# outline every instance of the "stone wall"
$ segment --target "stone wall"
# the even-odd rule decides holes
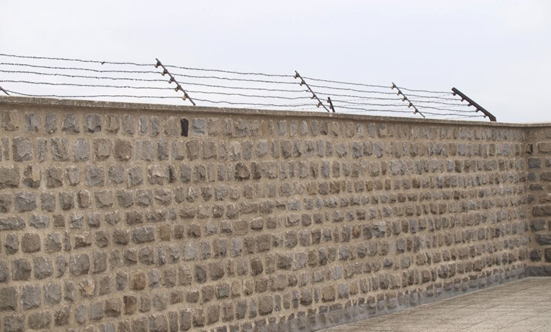
[[[550,131],[505,124],[401,119],[332,114],[277,112],[7,98],[0,98],[0,325],[4,331],[44,330],[93,331],[269,331],[314,330],[402,309],[523,277],[531,263],[549,261],[549,209]],[[533,145],[533,156],[525,153]]]
[[[551,130],[548,126],[539,128],[531,128],[528,132],[529,139],[526,150],[527,160],[527,164],[529,172],[527,176],[529,186],[530,194],[529,200],[532,207],[531,231],[533,232],[533,243],[531,246],[530,258],[531,262],[527,272],[531,275],[540,276],[551,276],[551,165]]]

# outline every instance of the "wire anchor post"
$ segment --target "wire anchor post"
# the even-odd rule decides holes
[[[311,100],[312,99],[316,99],[318,102],[317,107],[319,108],[321,105],[327,112],[331,112],[330,111],[322,102],[311,88],[305,81],[302,76],[297,72],[299,71],[295,71],[295,75],[294,77],[295,79],[300,78],[300,86],[305,85],[307,88],[312,94]],[[332,107],[333,112],[335,112],[335,111]]]
[[[454,96],[457,95],[461,96],[461,101],[467,101],[468,105],[469,106],[473,106],[475,107],[477,112],[481,111],[484,115],[484,117],[488,117],[492,122],[496,122],[497,120],[495,116],[491,113],[478,104],[473,100],[460,91],[454,87],[453,86],[452,91]]]
[[[335,109],[332,101],[330,97],[328,97],[327,100],[329,104],[330,108],[334,113],[335,111]]]
[[[160,66],[163,70],[162,74],[163,76],[168,75],[170,79],[169,78],[168,84],[175,83],[176,85],[175,91],[178,92],[178,91],[182,91],[184,95],[182,98],[185,101],[187,98],[194,105],[192,106],[196,106],[195,102],[193,101],[186,91],[185,91],[174,77],[161,62],[160,60],[156,58],[156,61],[155,68],[157,68]]]
[[[391,90],[392,89],[397,89],[397,94],[402,96],[401,100],[408,103],[407,108],[413,107],[414,111],[413,112],[414,114],[418,113],[419,114],[424,118],[426,118],[424,114],[419,111],[416,106],[412,104],[412,103],[408,98],[394,82],[392,82]]]
[[[10,96],[10,94],[4,89],[0,86],[0,91],[4,92],[6,95]]]

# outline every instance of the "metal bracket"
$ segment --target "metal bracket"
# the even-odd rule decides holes
[[[330,97],[328,97],[327,100],[329,104],[330,108],[334,113],[335,111],[335,110],[334,106]]]
[[[188,98],[193,105],[194,106],[196,106],[195,102],[194,102],[188,94],[181,86],[174,77],[161,62],[160,60],[156,58],[157,63],[156,61],[155,67],[157,68],[160,66],[163,70],[162,74],[163,76],[168,75],[170,79],[169,78],[168,84],[175,83],[176,85],[175,92],[182,91],[185,95],[181,98],[185,101]]]
[[[0,90],[5,93],[5,94],[9,96],[10,94],[0,86]]]
[[[479,111],[483,113],[485,118],[486,116],[491,120],[489,121],[495,122],[497,121],[496,117],[491,113],[475,102],[470,98],[460,91],[454,87],[453,86],[452,91],[454,96],[458,95],[461,97],[461,101],[467,101],[467,102],[469,106],[473,106],[477,109],[477,113]]]
[[[413,112],[414,114],[418,113],[419,114],[424,118],[425,118],[425,115],[418,110],[407,97],[396,84],[392,82],[391,90],[392,89],[397,89],[397,94],[402,96],[401,100],[408,103],[408,108],[413,107],[414,111]]]
[[[321,105],[327,112],[331,112],[330,111],[322,102],[317,96],[315,93],[305,81],[297,71],[295,71],[295,74],[294,78],[300,78],[300,80],[301,80],[299,84],[302,86],[303,85],[305,85],[307,88],[312,94],[311,100],[312,99],[316,99],[318,102],[317,107],[319,108]]]

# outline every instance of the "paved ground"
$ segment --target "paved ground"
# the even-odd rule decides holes
[[[478,292],[414,308],[398,313],[370,319],[325,330],[322,332],[381,332],[385,331],[400,332],[477,332],[486,331],[517,332],[532,331],[536,332],[551,331],[551,278],[528,278]]]

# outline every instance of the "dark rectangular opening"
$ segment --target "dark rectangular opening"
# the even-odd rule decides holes
[[[188,132],[189,122],[187,119],[183,118],[180,120],[181,126],[181,136],[186,137],[188,136]]]

